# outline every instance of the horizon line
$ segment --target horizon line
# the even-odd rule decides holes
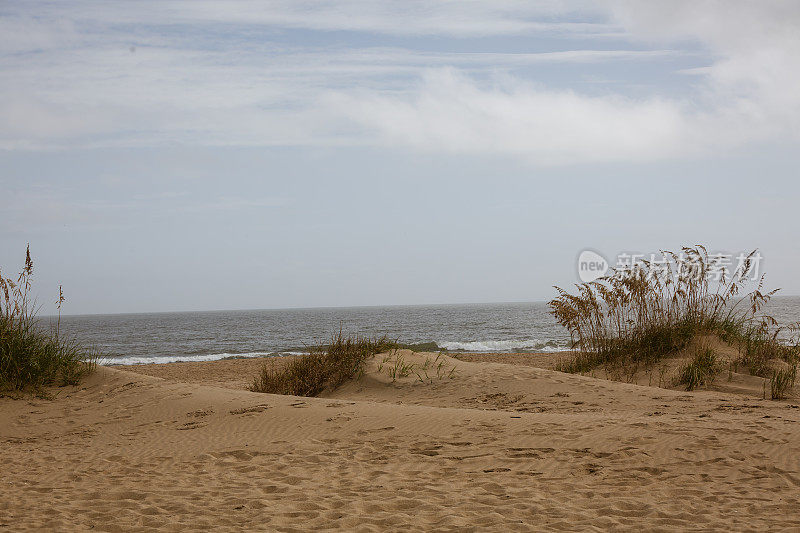
[[[105,313],[101,312],[89,313],[62,313],[61,317],[105,316],[118,315],[172,314],[208,313],[223,312],[268,311],[314,310],[331,309],[385,308],[390,307],[428,307],[443,306],[476,305],[527,304],[546,303],[550,300],[517,300],[511,301],[456,302],[446,303],[441,302],[431,303],[395,304],[336,305],[308,306],[299,306],[264,308],[238,308],[216,309],[188,310],[148,311],[114,312]],[[51,317],[56,318],[59,314],[42,314],[40,318]]]
[[[387,308],[414,307],[456,306],[463,305],[492,305],[533,304],[546,303],[551,300],[511,300],[507,301],[482,301],[460,302],[444,302],[401,304],[378,304],[344,305],[299,306],[279,307],[253,308],[196,309],[192,310],[142,311],[74,313],[62,313],[60,317],[110,316],[119,315],[173,314],[207,313],[226,312],[267,311],[318,310],[327,309]],[[800,298],[800,294],[777,294],[771,299]],[[38,315],[41,318],[58,317],[58,313]]]

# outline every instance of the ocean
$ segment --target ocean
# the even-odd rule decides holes
[[[569,349],[569,334],[549,316],[546,302],[522,303],[435,305],[192,312],[62,316],[61,332],[103,353],[103,364],[136,364],[184,361],[205,361],[236,357],[280,356],[307,352],[309,347],[324,344],[340,330],[346,335],[383,336],[408,344],[435,343],[435,348],[459,352],[551,352]],[[800,297],[783,297],[771,301],[769,312],[782,324],[800,321]],[[55,317],[43,317],[53,325]]]

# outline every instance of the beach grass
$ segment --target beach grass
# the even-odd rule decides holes
[[[93,370],[98,356],[77,342],[62,335],[60,331],[60,311],[64,298],[60,289],[58,301],[59,318],[56,328],[50,331],[40,325],[36,316],[35,304],[30,297],[33,272],[33,265],[28,248],[23,269],[16,279],[6,278],[0,272],[0,390],[30,390],[45,396],[44,387],[50,385],[76,385]]]
[[[441,381],[445,379],[453,379],[456,373],[456,367],[448,364],[443,351],[438,352],[434,358],[426,354],[422,363],[407,361],[403,353],[398,350],[387,353],[377,366],[377,372],[381,374],[384,370],[393,383],[399,380],[413,375],[419,383],[432,384],[436,381]],[[404,345],[400,345],[401,349],[409,349]]]
[[[770,387],[771,399],[778,400],[784,399],[788,397],[788,391],[795,386],[797,374],[797,363],[795,363],[786,368],[774,370],[770,380]]]
[[[669,356],[687,348],[693,339],[711,335],[736,348],[741,355],[733,364],[745,367],[749,373],[766,379],[775,372],[776,362],[781,361],[794,368],[800,356],[800,343],[780,339],[786,328],[779,327],[773,318],[760,312],[778,290],[764,291],[764,275],[754,281],[750,276],[755,251],[748,255],[730,276],[720,268],[719,257],[710,257],[705,246],[683,247],[682,253],[662,252],[664,262],[642,262],[629,268],[617,268],[595,281],[576,285],[575,295],[557,287],[558,296],[549,303],[551,315],[570,332],[575,353],[558,364],[556,370],[572,373],[586,373],[599,367],[628,368],[651,367]],[[709,372],[718,368],[710,352],[698,353],[681,372],[678,381],[691,389],[712,380]],[[789,380],[782,374],[777,380],[779,390]],[[798,331],[796,324],[788,329]]]
[[[713,382],[716,375],[720,369],[718,358],[716,352],[710,346],[699,346],[695,348],[692,360],[680,370],[676,384],[681,385],[685,385],[687,391],[693,390],[703,385],[709,384]]]
[[[315,348],[308,354],[296,357],[283,366],[278,367],[265,363],[250,387],[253,392],[315,397],[325,391],[334,390],[349,380],[362,374],[367,360],[374,355],[396,348],[397,344],[384,337],[377,339],[357,337],[345,337],[341,332],[332,339],[330,344]]]

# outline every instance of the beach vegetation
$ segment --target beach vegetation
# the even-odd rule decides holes
[[[75,385],[95,368],[97,355],[74,340],[63,335],[60,329],[61,304],[66,300],[60,287],[57,303],[59,316],[55,328],[47,329],[37,319],[36,304],[31,297],[32,282],[34,267],[28,247],[23,268],[16,278],[6,278],[0,271],[0,391],[14,391],[31,390],[40,395],[46,395],[44,387],[50,385]]]
[[[438,352],[435,357],[425,355],[424,361],[415,363],[406,359],[403,353],[397,349],[385,355],[378,365],[377,369],[378,373],[382,373],[384,369],[393,382],[414,375],[417,382],[431,384],[437,381],[454,378],[457,368],[448,364],[447,359],[442,351]]]
[[[571,334],[573,352],[556,366],[556,370],[573,373],[586,373],[598,368],[652,368],[666,358],[686,349],[695,338],[712,336],[735,348],[740,355],[732,364],[743,367],[752,375],[768,378],[774,374],[777,361],[794,365],[800,353],[800,342],[788,342],[784,334],[788,330],[762,311],[778,289],[765,291],[763,275],[754,280],[752,268],[756,251],[743,258],[732,274],[722,268],[719,256],[710,256],[705,246],[683,247],[680,253],[662,251],[663,261],[643,261],[625,268],[616,268],[597,280],[576,285],[575,294],[555,286],[558,296],[549,302],[550,312]],[[712,351],[702,350],[679,373],[677,381],[692,388],[712,380],[711,371],[718,368]],[[777,385],[792,382],[783,374],[779,374]]]
[[[710,346],[699,346],[694,349],[694,355],[690,362],[681,368],[677,380],[677,385],[685,385],[687,391],[691,391],[703,385],[713,383],[715,377],[719,369],[719,364],[716,352]]]
[[[796,382],[797,374],[797,362],[794,363],[785,368],[773,370],[770,380],[770,385],[771,399],[778,400],[787,398],[789,390],[793,388]]]
[[[249,388],[255,392],[314,397],[324,392],[334,390],[349,380],[363,375],[365,363],[373,356],[396,348],[396,344],[385,337],[377,339],[358,337],[345,337],[340,331],[328,345],[312,348],[311,353],[295,357],[283,365],[265,363],[260,372]]]

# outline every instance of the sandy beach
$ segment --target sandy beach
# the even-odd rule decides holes
[[[800,532],[800,222],[800,0],[752,1],[339,1],[168,0],[129,2],[27,0],[0,3],[0,532],[528,532]]]
[[[668,390],[560,373],[530,365],[531,356],[505,356],[502,363],[487,362],[492,356],[439,359],[456,370],[448,377],[425,379],[409,376],[392,381],[381,354],[370,363],[364,375],[325,398],[305,398],[254,393],[243,389],[262,361],[248,359],[100,369],[79,387],[56,389],[56,400],[0,398],[0,440],[1,444],[0,530],[193,531],[275,530],[288,531],[335,529],[352,531],[605,530],[609,529],[754,531],[800,528],[800,408],[794,402],[761,400],[756,395]],[[400,353],[404,360],[421,365],[435,354]]]

